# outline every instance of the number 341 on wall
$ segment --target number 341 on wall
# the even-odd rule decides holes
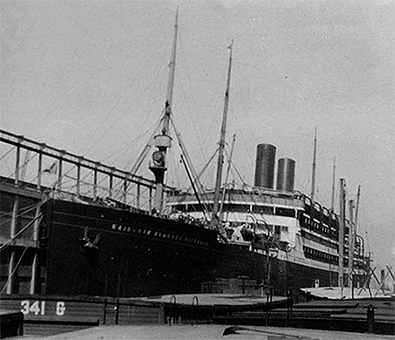
[[[38,315],[45,315],[46,313],[46,301],[36,301],[24,300],[20,302],[22,307],[21,312],[25,315],[31,314]],[[60,301],[57,301],[55,307],[55,314],[59,316],[63,316],[65,313],[66,307],[64,302]]]

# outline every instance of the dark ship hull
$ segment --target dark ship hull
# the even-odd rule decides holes
[[[206,292],[217,280],[242,279],[254,280],[257,293],[261,291],[259,286],[274,286],[276,295],[285,295],[289,288],[297,289],[308,286],[318,279],[322,285],[329,285],[331,277],[333,282],[338,279],[335,273],[285,261],[250,250],[244,246],[221,243],[218,239],[216,231],[174,220],[152,216],[138,212],[121,211],[117,209],[58,200],[49,200],[42,207],[44,218],[41,240],[46,270],[45,281],[45,294],[104,296],[147,296],[167,294],[192,293]],[[100,234],[100,240],[94,247],[91,243]]]

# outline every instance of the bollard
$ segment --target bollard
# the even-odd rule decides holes
[[[107,306],[108,302],[106,297],[104,300],[103,311],[103,325],[107,324],[106,323],[107,310]]]
[[[367,333],[374,333],[374,307],[373,305],[369,305],[367,308]]]
[[[177,309],[176,296],[174,295],[173,294],[170,298],[169,308],[169,312],[168,321],[170,327],[173,319],[173,321],[175,324],[177,320],[176,317],[176,307]]]
[[[118,298],[116,301],[116,305],[115,309],[116,313],[115,316],[115,324],[118,325],[119,321],[120,305],[120,301]]]
[[[199,304],[198,297],[196,296],[194,296],[192,300],[191,313],[191,326],[195,325],[194,324],[195,319],[194,321],[194,319],[196,315],[195,316],[194,310],[194,306],[198,306]],[[196,319],[196,324],[197,322],[197,317]]]
[[[289,288],[288,292],[287,293],[287,317],[286,326],[289,327],[289,323],[290,317],[291,312],[293,303],[292,292],[292,288]]]
[[[269,299],[270,293],[271,292],[267,291],[266,307],[266,321],[265,325],[268,326],[269,324]]]

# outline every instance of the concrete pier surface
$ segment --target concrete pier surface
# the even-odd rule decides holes
[[[263,297],[238,294],[224,294],[183,294],[167,295],[152,297],[146,297],[138,298],[139,301],[167,303],[175,303],[181,305],[190,306],[195,303],[201,306],[226,306],[230,308],[239,306],[240,307],[248,307],[261,306],[267,304],[267,296]],[[284,303],[287,301],[287,297],[271,296],[271,303]]]
[[[343,300],[348,300],[371,299],[382,299],[395,298],[395,292],[387,290],[369,290],[365,288],[335,287],[319,287],[317,288],[301,288],[300,291],[305,294],[309,294],[316,298],[322,299]]]
[[[236,340],[249,339],[272,340],[345,340],[359,339],[363,340],[390,339],[395,339],[395,337],[390,335],[380,335],[318,330],[287,328],[255,326],[248,327],[240,326],[239,330],[237,326],[217,325],[174,325],[170,326],[166,325],[134,326],[100,326],[83,330],[46,337],[24,337],[12,338],[17,340],[30,339],[61,340],[132,340],[159,339],[163,340],[178,339],[203,339],[207,340],[212,339]],[[224,335],[224,330],[228,330],[229,335]]]

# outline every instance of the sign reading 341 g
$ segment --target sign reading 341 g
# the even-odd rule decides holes
[[[62,316],[65,314],[66,308],[65,302],[60,301],[54,302],[55,304],[55,308],[53,312],[53,308],[47,308],[47,305],[47,301],[36,301],[24,300],[20,302],[22,307],[21,312],[25,315],[33,315],[31,314],[38,315],[46,315],[47,311],[51,314],[54,312],[54,314],[58,316]],[[49,301],[48,304],[52,305],[53,301]]]

